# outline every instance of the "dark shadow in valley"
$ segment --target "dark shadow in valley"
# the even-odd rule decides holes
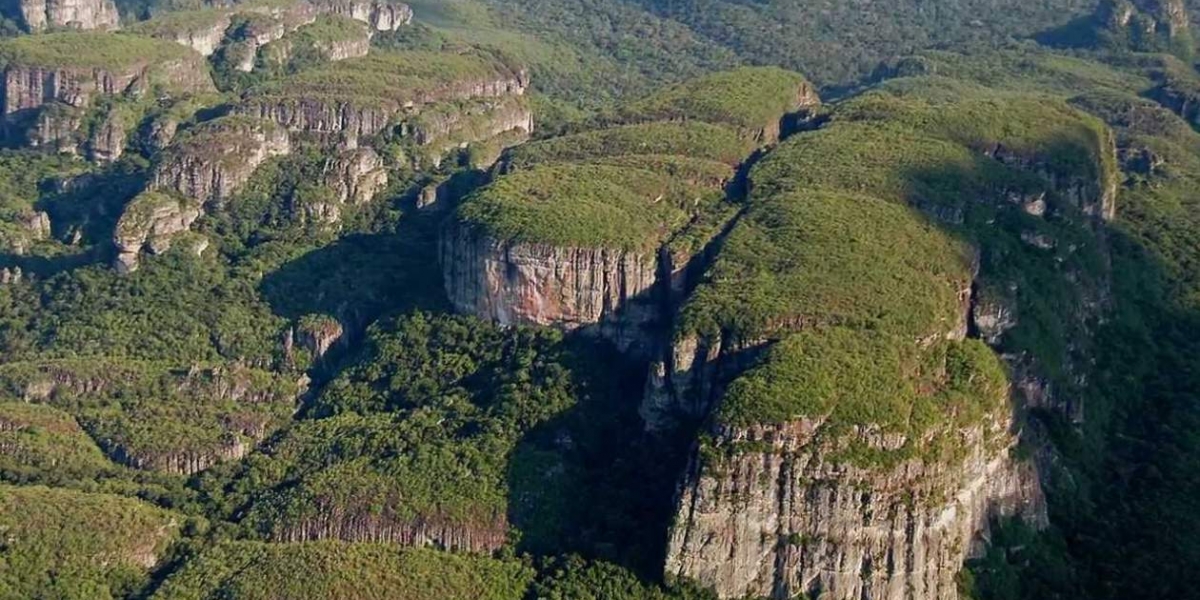
[[[539,556],[573,553],[626,566],[648,580],[660,580],[668,526],[673,516],[675,488],[692,443],[693,435],[656,436],[645,433],[644,424],[638,412],[646,376],[646,364],[626,358],[605,341],[577,332],[564,341],[577,402],[572,408],[526,433],[511,454],[508,470],[509,502],[508,519],[522,534],[517,549]]]

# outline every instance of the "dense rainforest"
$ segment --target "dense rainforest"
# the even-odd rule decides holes
[[[887,0],[868,3],[813,0],[80,0],[64,3],[11,0],[0,16],[0,600],[513,599],[1108,600],[1193,597],[1200,550],[1200,78],[1195,61],[1199,13],[1180,0]]]

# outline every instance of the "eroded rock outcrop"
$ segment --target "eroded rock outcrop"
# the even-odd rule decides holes
[[[10,5],[9,12],[19,15],[23,28],[31,32],[38,32],[50,29],[84,29],[113,30],[119,27],[119,15],[115,3],[111,0],[8,0]]]
[[[219,204],[229,198],[254,172],[260,164],[272,157],[289,154],[290,144],[287,132],[269,123],[237,116],[225,117],[198,125],[183,135],[166,150],[153,171],[150,188],[172,191],[203,204],[210,203]]]
[[[223,461],[237,459],[291,417],[300,388],[297,382],[288,381],[285,377],[235,364],[170,369],[158,364],[106,360],[90,359],[9,363],[0,368],[0,394],[29,402],[50,404],[71,412],[111,459],[135,468],[188,475]],[[90,408],[107,404],[121,407],[118,411]],[[169,428],[174,435],[165,438],[156,433]]]
[[[342,203],[355,205],[368,203],[387,185],[388,177],[383,161],[374,150],[364,147],[343,152],[328,159],[323,167],[324,183],[336,192],[338,200]]]
[[[152,254],[160,254],[170,249],[172,238],[177,234],[188,230],[191,225],[201,214],[200,204],[196,201],[158,192],[148,191],[137,196],[127,205],[118,222],[114,236],[114,244],[117,250],[116,267],[124,274],[137,269],[141,252],[146,251]]]
[[[1104,0],[1097,9],[1096,18],[1097,25],[1110,43],[1145,52],[1171,51],[1189,53],[1193,42],[1190,32],[1190,21],[1185,3],[1181,0]]]
[[[131,26],[128,31],[135,33],[172,41],[190,48],[205,57],[213,55],[225,39],[232,20],[232,11],[215,9],[171,12]]]
[[[279,542],[298,542],[331,539],[360,542],[384,542],[406,547],[434,546],[452,551],[486,553],[495,551],[504,546],[508,538],[508,525],[504,517],[498,517],[489,526],[471,526],[434,516],[409,520],[397,519],[395,515],[376,514],[366,511],[356,514],[347,514],[333,506],[316,516],[298,523],[282,525],[271,532],[271,540]]]
[[[410,23],[413,15],[411,8],[404,3],[387,0],[317,0],[313,3],[323,12],[351,18],[368,24],[377,31],[394,31]]]
[[[148,92],[152,83],[159,83],[180,93],[210,92],[214,89],[203,59],[198,55],[185,56],[152,64],[148,61],[139,61],[118,69],[79,67],[59,67],[10,63],[4,72],[5,84],[3,113],[8,116],[21,111],[38,108],[49,102],[57,102],[79,108],[88,106],[96,96],[114,96],[122,94],[142,95]]]
[[[505,147],[515,145],[527,139],[534,129],[533,115],[527,101],[521,96],[502,97],[432,105],[413,118],[402,123],[402,135],[410,136],[419,149],[418,163],[427,163],[437,166],[445,155],[452,151],[504,136],[504,144],[495,150],[497,155]],[[487,164],[477,166],[487,168],[496,159],[492,158]]]

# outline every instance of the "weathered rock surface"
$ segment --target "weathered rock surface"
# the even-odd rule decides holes
[[[119,15],[114,0],[8,0],[16,5],[24,28],[31,32],[65,28],[111,30],[119,27]]]
[[[498,241],[464,226],[452,225],[441,238],[440,256],[447,293],[456,310],[505,325],[533,325],[554,326],[569,330],[607,321],[608,326],[619,330],[636,329],[646,317],[628,304],[639,297],[646,300],[656,283],[657,258],[655,254],[600,248],[564,248],[541,244]],[[631,336],[617,335],[618,340]],[[631,310],[635,314],[619,314]]]
[[[133,124],[127,122],[125,116],[115,110],[110,110],[93,130],[88,141],[88,152],[90,160],[101,164],[114,162],[123,154],[127,141],[127,131]]]
[[[676,521],[670,535],[666,570],[669,575],[690,577],[715,589],[722,598],[757,596],[784,599],[801,595],[832,600],[958,599],[955,578],[978,541],[986,538],[989,520],[1001,516],[1019,516],[1041,525],[1046,521],[1044,506],[1034,466],[1011,459],[1011,419],[1003,418],[960,434],[964,457],[949,463],[906,460],[892,467],[865,468],[831,460],[836,444],[821,436],[821,422],[804,420],[787,424],[718,431],[715,448],[741,444],[747,448],[709,462],[696,458],[683,484]],[[851,435],[884,453],[898,449],[906,440],[861,429]]]
[[[508,96],[461,102],[452,102],[430,106],[415,117],[401,124],[402,134],[409,136],[420,147],[423,161],[437,166],[445,155],[451,151],[506,135],[506,145],[514,145],[529,138],[534,126],[532,111],[523,96]]]
[[[323,170],[325,184],[335,191],[338,199],[341,203],[355,205],[368,203],[388,184],[388,175],[382,160],[374,150],[365,147],[345,151],[326,160]]]
[[[153,171],[150,185],[152,189],[172,191],[203,204],[219,204],[230,197],[250,177],[260,164],[272,157],[289,154],[290,144],[287,132],[271,124],[240,117],[224,117],[196,126],[166,150]]]
[[[98,68],[28,66],[19,64],[10,64],[4,71],[5,84],[3,114],[9,115],[26,110],[38,108],[49,102],[57,102],[77,108],[87,107],[96,96],[114,96],[122,94],[141,95],[147,93],[153,82],[179,93],[196,93],[209,92],[215,90],[203,57],[193,54],[159,63],[137,62],[117,71]]]
[[[232,21],[232,11],[216,9],[174,12],[135,24],[128,29],[132,32],[170,41],[189,47],[205,57],[213,55],[223,42]]]
[[[187,230],[201,214],[199,203],[191,200],[151,191],[142,193],[131,201],[119,219],[113,240],[118,252],[116,264],[119,271],[127,273],[137,269],[141,252],[145,250],[153,254],[161,254],[170,248],[172,237]]]
[[[271,532],[271,540],[279,542],[298,542],[328,539],[362,542],[384,542],[406,547],[434,546],[452,551],[486,553],[493,552],[504,546],[508,537],[508,525],[503,516],[497,517],[494,523],[486,527],[472,527],[435,517],[402,520],[387,514],[372,514],[369,510],[356,514],[346,514],[335,507],[328,507],[317,517],[306,519],[299,523],[282,525]]]
[[[377,31],[394,31],[411,22],[413,12],[409,6],[400,2],[384,0],[318,0],[314,3],[320,11],[351,18],[368,24]]]

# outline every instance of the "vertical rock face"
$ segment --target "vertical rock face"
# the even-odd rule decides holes
[[[117,28],[119,24],[119,15],[113,0],[9,0],[17,3],[24,28],[31,32],[63,28],[108,30]]]
[[[11,64],[4,72],[3,114],[8,115],[24,110],[37,108],[49,102],[57,102],[75,107],[86,107],[97,96],[113,96],[126,93],[136,95],[145,93],[153,81],[167,86],[180,93],[206,92],[214,89],[203,59],[198,54],[184,58],[167,60],[156,64],[134,64],[122,69],[85,68],[81,67],[47,67],[32,65]]]
[[[371,201],[377,193],[387,186],[388,177],[383,161],[374,150],[367,148],[359,148],[346,151],[327,160],[323,170],[326,185],[335,191],[340,202],[352,204],[363,204]]]
[[[750,449],[708,462],[698,458],[683,484],[676,524],[670,533],[666,572],[692,578],[715,589],[722,598],[757,596],[784,599],[801,595],[832,600],[958,599],[955,577],[978,540],[986,534],[989,520],[999,516],[1020,516],[1042,524],[1045,520],[1044,506],[1033,465],[1011,460],[1010,420],[1002,418],[962,434],[963,458],[948,464],[908,460],[891,467],[864,468],[828,460],[835,448],[819,437],[821,423],[808,421],[721,431],[716,436],[715,447],[743,445]],[[869,431],[856,431],[851,434],[872,448],[887,453],[903,446],[905,439]],[[1008,443],[988,442],[991,435]]]
[[[270,124],[239,117],[225,117],[198,126],[183,139],[169,147],[154,170],[151,180],[152,189],[169,190],[201,203],[220,203],[229,198],[253,173],[258,166],[271,157],[287,154],[291,149],[287,132]]]
[[[315,3],[320,11],[351,18],[368,24],[377,31],[394,31],[410,23],[413,15],[411,8],[403,3],[386,0],[326,0]]]
[[[99,163],[110,163],[116,161],[122,154],[126,145],[128,125],[118,111],[109,111],[99,125],[95,127],[88,142],[89,158],[93,161]]]
[[[171,12],[155,18],[132,25],[128,30],[134,33],[171,41],[188,47],[205,57],[210,56],[215,53],[225,39],[227,31],[232,21],[232,12],[216,9],[208,9],[203,11],[193,11]]]
[[[137,270],[140,254],[144,250],[158,255],[169,249],[173,236],[188,229],[201,213],[198,203],[155,192],[144,192],[131,201],[119,219],[114,236],[114,243],[118,253],[116,265],[119,271],[127,273]]]
[[[570,330],[617,317],[617,313],[632,300],[650,294],[656,280],[657,260],[654,254],[599,248],[565,248],[542,244],[498,241],[465,227],[454,225],[442,236],[440,255],[447,292],[456,310],[505,325],[551,325]]]

